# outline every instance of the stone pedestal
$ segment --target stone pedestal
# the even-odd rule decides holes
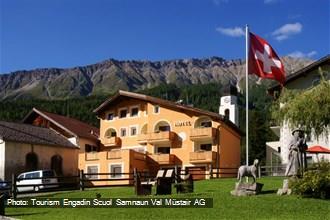
[[[283,184],[282,188],[278,189],[277,194],[278,195],[289,195],[293,192],[292,191],[289,187],[289,179],[284,179],[283,182]]]
[[[256,195],[260,193],[262,189],[263,185],[264,184],[258,183],[243,183],[237,182],[239,183],[235,183],[235,189],[231,191],[231,194],[235,196],[245,196]]]

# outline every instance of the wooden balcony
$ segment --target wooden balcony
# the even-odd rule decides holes
[[[120,150],[111,150],[113,151],[108,151],[107,154],[107,158],[108,160],[115,159],[121,159],[122,157],[122,151]]]
[[[103,140],[103,144],[105,147],[109,147],[120,146],[121,144],[121,139],[118,137],[111,137],[107,138],[104,138]]]
[[[152,144],[169,143],[173,141],[174,137],[174,133],[170,131],[162,131],[164,132],[159,132],[149,133],[148,136],[148,142]]]
[[[216,161],[216,152],[214,151],[200,151],[198,152],[190,152],[190,163],[211,163]]]
[[[150,158],[151,159],[158,163],[160,165],[170,165],[175,163],[175,155],[171,154],[151,154],[153,155],[148,155]]]
[[[137,140],[138,143],[147,143],[148,141],[148,139],[149,135],[147,134],[139,134]]]
[[[216,134],[216,129],[212,127],[198,127],[200,128],[195,128],[191,129],[190,135],[190,139],[193,141],[200,141],[211,140],[215,138]]]
[[[98,156],[98,152],[86,152],[85,155],[85,160],[87,161],[94,160],[98,160],[99,159]]]

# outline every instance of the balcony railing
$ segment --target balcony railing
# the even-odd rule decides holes
[[[98,156],[98,152],[86,152],[85,155],[85,159],[86,161],[91,160],[98,160],[99,159]]]
[[[139,143],[147,143],[148,141],[148,139],[149,135],[147,134],[139,134],[137,140]]]
[[[190,152],[190,162],[193,163],[208,163],[215,162],[216,158],[216,152],[214,151],[201,151],[199,152]]]
[[[194,141],[203,140],[213,139],[216,135],[216,129],[212,127],[201,127],[199,128],[195,128],[191,129],[190,135],[190,139]]]
[[[148,155],[149,157],[160,165],[167,165],[174,164],[175,158],[176,157],[172,154],[151,154],[153,155]]]
[[[103,143],[105,147],[120,146],[121,141],[119,137],[107,137],[103,139]]]
[[[172,141],[174,137],[174,133],[170,131],[162,131],[164,132],[159,132],[149,133],[148,136],[148,142],[153,144],[158,143],[163,143],[170,142]]]
[[[122,154],[121,150],[115,150],[111,151],[108,151],[107,154],[107,159],[120,159],[122,158]]]

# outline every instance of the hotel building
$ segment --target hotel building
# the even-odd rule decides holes
[[[100,121],[100,141],[101,145],[96,152],[80,152],[79,168],[88,173],[113,173],[109,178],[127,178],[130,176],[119,173],[132,173],[134,168],[140,171],[144,171],[153,176],[159,169],[176,168],[192,173],[208,174],[210,169],[223,168],[237,168],[240,164],[240,150],[241,132],[236,125],[219,114],[141,94],[123,91],[119,91],[116,95],[107,100],[94,110]],[[209,175],[194,175],[195,179],[208,178]],[[133,182],[126,180],[114,184],[127,184]],[[90,178],[108,178],[94,175]],[[226,172],[226,169],[220,169],[220,172]],[[219,177],[232,176],[224,174]]]

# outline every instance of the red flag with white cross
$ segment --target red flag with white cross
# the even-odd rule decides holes
[[[253,34],[250,31],[249,36],[250,41],[249,58],[249,74],[255,74],[261,78],[265,78],[272,79],[278,81],[282,86],[285,81],[285,73],[284,66],[274,50],[267,41],[258,36]]]

